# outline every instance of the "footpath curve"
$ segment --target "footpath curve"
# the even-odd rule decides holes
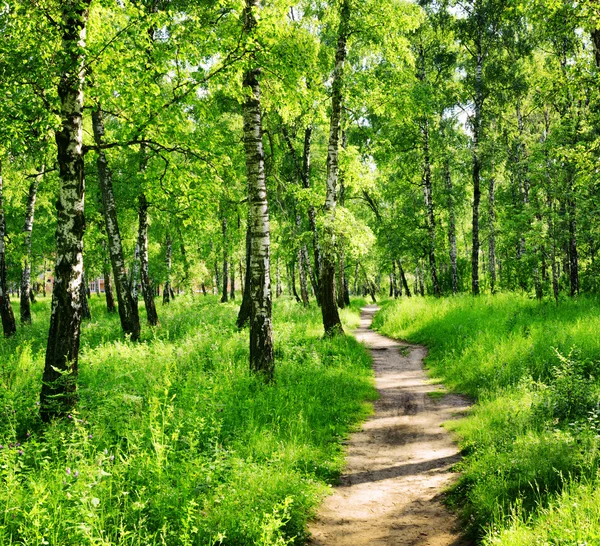
[[[377,306],[368,306],[362,310],[360,328],[354,332],[357,339],[365,344],[373,355],[376,384],[380,397],[374,404],[374,413],[359,432],[352,434],[348,442],[347,465],[340,484],[325,501],[316,520],[310,527],[312,538],[309,544],[319,546],[467,546],[471,543],[458,534],[458,521],[441,502],[440,493],[454,480],[449,468],[460,459],[457,447],[441,423],[456,417],[468,407],[468,401],[456,395],[445,394],[441,386],[431,384],[423,369],[423,361],[427,353],[426,347],[402,343],[383,336],[370,329]],[[429,395],[438,390],[440,395]]]

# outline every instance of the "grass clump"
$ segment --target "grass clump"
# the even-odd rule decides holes
[[[450,389],[470,395],[477,402],[468,417],[448,424],[459,436],[465,458],[460,464],[461,475],[448,500],[460,508],[470,532],[489,545],[556,544],[595,544],[600,533],[600,509],[594,487],[598,485],[600,458],[600,340],[596,333],[600,328],[597,299],[583,298],[564,302],[558,307],[551,302],[537,302],[515,293],[476,298],[464,296],[441,300],[417,298],[387,304],[376,318],[376,325],[384,334],[427,345],[430,350],[427,362],[431,375],[442,380]]]
[[[352,338],[323,339],[318,308],[304,309],[290,301],[277,301],[275,306],[276,382],[267,386],[248,372],[247,333],[235,330],[236,307],[232,304],[218,305],[214,297],[190,299],[180,298],[161,311],[162,327],[146,329],[140,344],[122,340],[117,317],[106,315],[100,298],[92,302],[93,319],[83,325],[78,411],[64,421],[45,426],[38,420],[38,403],[49,302],[36,304],[33,327],[20,330],[16,338],[0,343],[0,544],[123,545],[301,544],[306,538],[306,524],[330,484],[338,478],[343,462],[342,440],[369,412],[367,401],[375,398],[370,359],[365,349]],[[345,312],[346,328],[357,322],[355,311]]]

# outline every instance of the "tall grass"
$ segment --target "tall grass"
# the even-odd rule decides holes
[[[600,544],[600,504],[594,491],[600,459],[600,385],[597,378],[600,370],[600,302],[587,297],[563,302],[558,307],[551,302],[538,302],[517,294],[501,294],[494,296],[474,298],[465,296],[440,300],[416,298],[388,304],[376,318],[376,325],[384,334],[426,344],[430,350],[427,362],[431,374],[454,390],[470,396],[477,401],[469,417],[447,425],[458,433],[465,458],[459,467],[463,474],[449,497],[461,511],[470,530],[486,544]]]
[[[0,344],[0,545],[32,544],[69,545],[124,545],[301,544],[306,537],[306,522],[341,471],[343,460],[342,440],[369,412],[368,400],[375,399],[370,361],[367,351],[352,338],[322,340],[319,309],[305,310],[289,300],[275,303],[276,358],[276,382],[266,386],[248,372],[247,332],[238,332],[234,326],[237,309],[233,304],[219,305],[214,297],[178,300],[161,310],[161,327],[145,330],[140,344],[122,340],[117,317],[107,315],[100,299],[93,298],[92,319],[83,326],[78,409],[67,420],[46,426],[39,421],[37,401],[40,385],[47,323],[48,301],[34,305],[34,326],[20,330],[16,338]],[[343,313],[347,328],[357,324],[357,313],[353,310]]]

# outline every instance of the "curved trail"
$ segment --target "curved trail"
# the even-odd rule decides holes
[[[375,413],[364,425],[361,431],[352,435],[348,443],[347,468],[333,494],[325,500],[317,521],[311,524],[312,546],[466,546],[471,543],[458,535],[456,519],[440,501],[439,494],[454,479],[449,468],[459,460],[458,450],[442,423],[453,418],[469,406],[465,399],[455,395],[432,398],[427,394],[442,388],[430,384],[422,366],[427,348],[394,341],[369,329],[377,306],[369,306],[363,309],[360,328],[355,332],[357,339],[369,347],[373,356],[377,388],[381,397],[374,405]]]

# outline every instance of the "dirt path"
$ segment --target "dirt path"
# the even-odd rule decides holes
[[[327,498],[321,509],[318,520],[311,526],[312,546],[466,546],[470,543],[458,536],[456,520],[439,500],[439,493],[454,479],[449,467],[459,460],[458,450],[447,431],[439,426],[467,407],[467,402],[458,396],[448,395],[433,398],[427,394],[442,388],[438,385],[430,385],[423,369],[424,347],[401,343],[382,336],[369,329],[377,307],[369,306],[363,310],[360,327],[354,334],[371,349],[380,399],[375,404],[375,413],[365,424],[361,431],[351,436],[348,447],[347,467],[334,494]]]

